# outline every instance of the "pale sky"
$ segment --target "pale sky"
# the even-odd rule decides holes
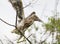
[[[53,14],[52,10],[53,12],[55,7],[55,1],[57,0],[23,0],[23,5],[25,6],[31,2],[32,4],[24,9],[25,16],[27,17],[31,12],[35,11],[37,16],[45,22],[49,21],[48,20],[48,17],[49,17],[53,15]],[[7,22],[14,25],[15,23],[15,17],[16,13],[12,6],[8,1],[9,0],[0,0],[0,18],[1,18]],[[1,21],[0,22],[0,39],[5,37],[2,37],[5,35],[13,41],[16,37],[15,38],[16,35],[11,33],[11,30],[15,29],[13,28],[15,27],[9,26]],[[57,9],[59,13],[60,11],[60,4],[59,6],[60,2],[59,0],[58,9]],[[39,26],[37,24],[39,23],[37,23],[36,26]],[[47,17],[45,16],[49,16]],[[41,24],[40,22],[39,24]],[[41,27],[41,29],[42,29],[42,28]]]

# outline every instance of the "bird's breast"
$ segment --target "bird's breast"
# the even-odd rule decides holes
[[[30,20],[24,23],[24,28],[26,28],[30,27],[33,23],[35,21],[32,20]]]

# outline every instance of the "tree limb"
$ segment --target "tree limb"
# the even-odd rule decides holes
[[[2,40],[0,39],[1,44],[3,44]]]
[[[1,21],[10,26],[16,27],[16,26],[8,23],[2,19],[0,18]]]

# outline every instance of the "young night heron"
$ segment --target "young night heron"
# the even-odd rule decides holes
[[[31,15],[30,15],[26,18],[20,22],[21,23],[17,25],[18,30],[16,29],[13,30],[12,33],[21,34],[17,31],[20,30],[24,35],[24,33],[27,29],[28,28],[35,22],[33,21],[37,21],[42,22],[35,14],[35,12],[32,12]]]

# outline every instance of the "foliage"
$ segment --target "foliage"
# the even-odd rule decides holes
[[[60,44],[60,18],[57,17],[56,15],[55,17],[51,17],[49,18],[49,22],[44,24],[45,28],[46,28],[46,31],[50,31],[51,33],[53,34],[52,36],[53,36],[52,38],[52,41],[54,37],[56,37],[57,42],[56,43]],[[54,34],[53,33],[56,33],[56,36],[54,36]],[[52,33],[52,32],[54,32]]]
[[[45,24],[44,24],[47,32],[48,31],[55,32],[55,28],[57,31],[58,32],[60,33],[60,18],[57,18],[57,19],[53,17],[51,17],[50,19],[49,17],[49,22]]]

